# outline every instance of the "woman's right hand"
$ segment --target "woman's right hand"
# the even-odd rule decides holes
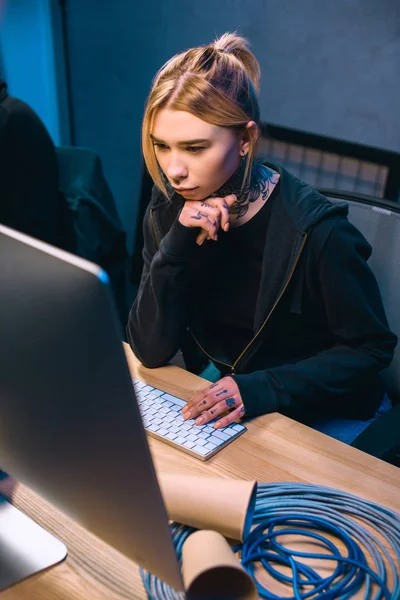
[[[207,239],[212,239],[216,241],[219,238],[217,234],[220,227],[227,232],[229,228],[229,208],[233,205],[236,200],[236,196],[232,194],[223,198],[219,197],[210,197],[202,201],[186,201],[179,216],[179,222],[186,227],[196,227],[202,230],[196,238],[196,242],[199,246]]]

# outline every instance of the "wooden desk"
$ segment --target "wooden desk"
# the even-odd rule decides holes
[[[157,470],[184,473],[195,473],[257,480],[261,482],[288,481],[306,482],[334,487],[384,505],[396,511],[400,511],[400,470],[396,468],[278,414],[274,413],[248,423],[248,432],[210,460],[203,463],[151,438],[149,442]],[[131,561],[81,527],[23,485],[9,479],[2,484],[0,492],[10,498],[12,503],[59,538],[67,545],[69,553],[66,561],[1,593],[1,600],[113,600],[142,599],[146,597],[137,566]],[[205,387],[204,380],[173,366],[151,371],[142,367],[125,344],[126,353],[132,376],[186,399]]]

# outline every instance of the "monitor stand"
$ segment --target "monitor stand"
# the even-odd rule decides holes
[[[0,495],[0,591],[65,559],[67,552],[66,546],[46,531],[36,523],[12,505]]]

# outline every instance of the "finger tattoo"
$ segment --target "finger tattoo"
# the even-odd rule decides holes
[[[200,211],[198,211],[197,215],[192,216],[191,218],[197,220],[201,220],[202,217],[206,218],[208,217],[207,214]]]
[[[231,408],[235,406],[235,400],[232,398],[227,398],[225,401],[226,404],[228,408]]]
[[[227,391],[226,389],[218,393],[216,393],[216,395],[217,397],[228,392]]]

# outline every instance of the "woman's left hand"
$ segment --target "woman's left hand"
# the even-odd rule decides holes
[[[229,414],[221,418],[215,423],[214,427],[219,428],[224,427],[244,416],[245,410],[237,384],[232,377],[226,376],[197,394],[192,398],[182,410],[183,419],[196,419],[195,424],[199,425],[203,425],[214,419],[229,410]]]

